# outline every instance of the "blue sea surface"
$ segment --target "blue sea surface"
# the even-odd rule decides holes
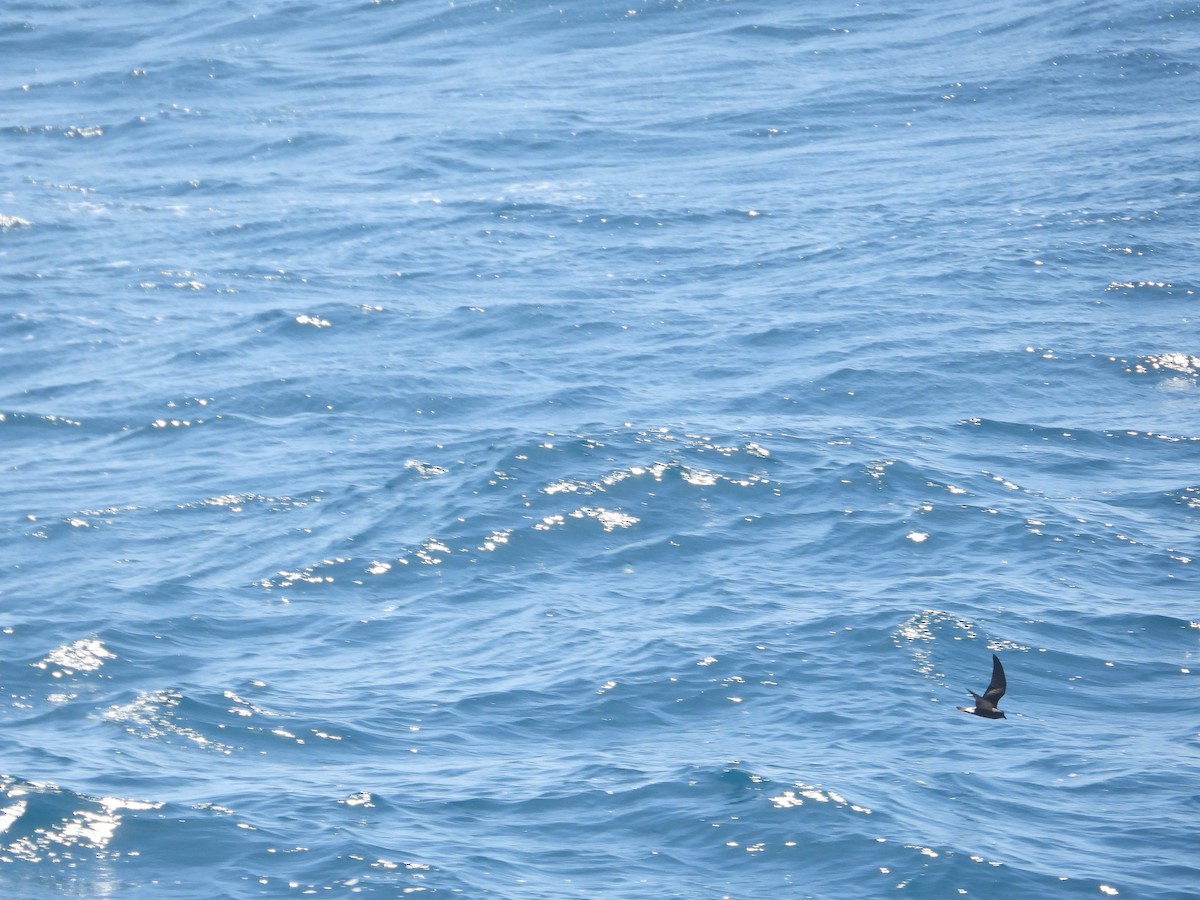
[[[1167,3],[770,2],[765,0],[490,1],[9,0],[0,22],[0,897],[167,898],[431,895],[498,898],[1195,898],[1200,892],[1200,7]],[[956,712],[987,684],[994,652],[1008,672],[1001,722]]]

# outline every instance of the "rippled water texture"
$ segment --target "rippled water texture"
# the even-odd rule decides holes
[[[577,2],[103,3],[15,1],[0,11],[0,499],[0,895],[27,898],[461,895],[510,898],[1195,897],[1199,783],[1200,347],[1196,339],[1200,13],[1190,6],[1048,2],[1033,10],[962,3]],[[1008,670],[1002,722],[955,711],[988,683],[993,651]]]

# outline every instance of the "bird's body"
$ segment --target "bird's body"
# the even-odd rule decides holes
[[[961,711],[983,717],[994,719],[1006,718],[1005,713],[997,708],[998,703],[1005,693],[1006,689],[1006,680],[1003,668],[997,656],[993,653],[993,670],[990,683],[982,696],[972,691],[968,690],[977,703],[974,707],[956,707]]]

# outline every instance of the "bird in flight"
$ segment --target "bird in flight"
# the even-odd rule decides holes
[[[993,653],[993,669],[990,683],[982,696],[972,691],[968,691],[974,698],[976,702],[975,707],[956,707],[961,711],[983,717],[994,719],[1006,718],[1005,713],[997,708],[998,703],[1005,693],[1006,689],[1006,679],[1004,670],[998,657]]]

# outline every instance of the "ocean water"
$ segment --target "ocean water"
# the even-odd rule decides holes
[[[1200,11],[1190,4],[1053,1],[1029,8],[959,2],[536,2],[9,0],[0,16],[0,896],[16,898],[394,896],[529,898],[1188,897],[1200,896],[1200,142]],[[1003,722],[956,713],[987,681],[994,651],[1008,670]]]

